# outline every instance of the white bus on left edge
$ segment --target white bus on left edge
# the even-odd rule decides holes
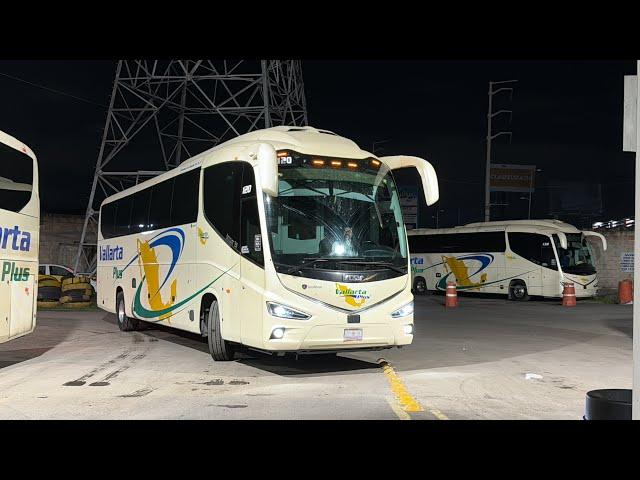
[[[10,135],[0,131],[0,343],[32,332],[36,325],[38,256],[39,246],[39,229],[40,207],[38,188],[38,171],[37,160],[31,149]]]

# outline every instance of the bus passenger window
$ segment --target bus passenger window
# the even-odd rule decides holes
[[[0,209],[8,210],[14,212],[18,212],[25,207],[31,198],[33,177],[33,161],[31,157],[3,143],[0,143]]]

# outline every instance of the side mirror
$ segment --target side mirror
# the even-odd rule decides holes
[[[567,239],[566,235],[562,232],[558,232],[555,234],[557,234],[560,241],[560,245],[563,249],[567,249],[568,245]]]
[[[594,236],[599,237],[602,243],[603,249],[605,252],[607,249],[607,241],[605,237],[601,234],[596,232],[590,231],[583,231],[583,234],[585,237],[590,236]]]
[[[277,153],[273,146],[262,142],[258,147],[257,156],[261,186],[264,192],[273,197],[277,197],[279,186]]]
[[[415,168],[419,173],[422,183],[425,199],[428,206],[432,205],[438,201],[439,197],[439,189],[437,175],[433,167],[428,161],[418,157],[408,156],[387,156],[379,158],[393,170],[404,168]]]

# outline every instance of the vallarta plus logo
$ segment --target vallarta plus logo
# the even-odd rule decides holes
[[[31,233],[27,231],[22,231],[17,225],[12,228],[0,227],[0,248],[4,250],[25,251],[29,251],[31,244]]]

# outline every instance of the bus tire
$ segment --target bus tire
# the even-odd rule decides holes
[[[509,289],[509,299],[517,301],[527,301],[530,299],[525,282],[521,280],[511,282]]]
[[[427,287],[425,279],[422,277],[417,277],[414,282],[414,293],[420,295],[425,295],[427,291]]]
[[[138,320],[127,316],[126,314],[125,303],[124,295],[122,291],[118,291],[116,299],[116,313],[118,326],[121,331],[133,331],[138,329]]]
[[[223,339],[221,335],[219,309],[217,300],[213,300],[209,308],[208,314],[207,329],[209,350],[212,357],[215,361],[230,361],[234,359],[235,355],[235,348],[231,343]]]

